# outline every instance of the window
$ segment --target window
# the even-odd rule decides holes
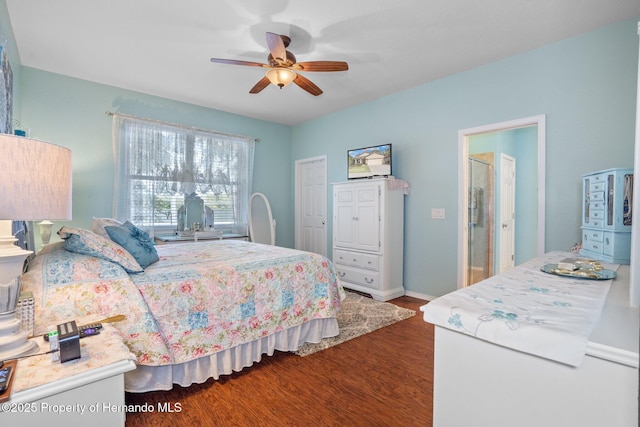
[[[246,234],[248,214],[248,201],[251,189],[254,150],[255,142],[251,138],[230,135],[114,114],[113,122],[114,147],[116,155],[116,184],[114,199],[115,216],[121,220],[129,220],[139,226],[157,231],[182,230],[191,224],[180,224],[181,215],[179,211],[185,203],[185,198],[196,195],[204,201],[208,220],[214,224],[204,222],[203,226],[215,225],[215,228]]]

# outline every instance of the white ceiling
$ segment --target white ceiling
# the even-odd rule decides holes
[[[271,0],[123,0],[96,1],[78,0],[6,0],[22,65],[86,80],[274,122],[291,125],[422,84],[613,23],[640,16],[640,0],[331,0],[315,1]],[[288,49],[296,55],[298,61],[332,60],[349,62],[350,71],[331,73],[304,73],[325,92],[316,98],[293,84],[281,90],[272,85],[253,96],[247,92],[264,74],[265,69],[210,63],[210,57],[266,62],[268,52],[265,37],[267,31],[291,36],[292,41]]]

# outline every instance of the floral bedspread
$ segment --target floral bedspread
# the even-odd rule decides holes
[[[126,320],[114,324],[140,364],[153,366],[180,363],[230,348],[301,324],[311,319],[336,317],[344,292],[336,278],[332,262],[320,255],[284,248],[232,240],[212,241],[157,246],[159,261],[140,274],[128,274],[120,267],[107,261],[66,251],[60,246],[54,245],[38,255],[23,278],[24,289],[33,291],[36,302],[36,330],[43,332],[50,326],[75,318],[80,325],[118,314],[126,314]]]
[[[550,252],[542,257],[531,260],[511,270],[497,275],[471,286],[457,290],[432,301],[422,308],[425,321],[503,346],[573,366],[579,366],[584,357],[589,338],[599,318],[612,280],[592,280],[552,275],[541,271],[542,265],[557,263],[566,258],[577,258],[576,254],[564,252]],[[616,269],[618,265],[602,264],[606,269]]]

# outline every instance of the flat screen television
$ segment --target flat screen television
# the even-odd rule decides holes
[[[355,179],[370,178],[376,176],[390,176],[392,173],[392,143],[348,150],[348,179]]]

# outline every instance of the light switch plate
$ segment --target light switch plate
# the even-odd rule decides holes
[[[443,208],[432,208],[431,217],[433,219],[445,219],[445,209]]]

